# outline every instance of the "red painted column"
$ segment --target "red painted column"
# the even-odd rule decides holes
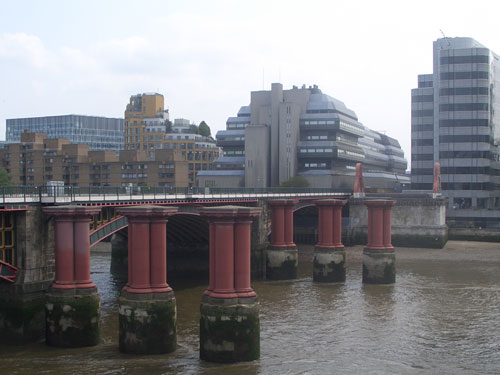
[[[90,278],[90,256],[89,225],[91,216],[99,213],[100,208],[96,207],[90,207],[69,205],[67,206],[57,206],[47,207],[43,209],[44,213],[54,217],[55,223],[55,246],[54,250],[55,258],[55,279],[51,287],[58,289],[89,288],[96,287]]]
[[[167,217],[153,214],[150,225],[150,266],[151,270],[150,274],[151,280],[151,287],[154,292],[168,292],[172,290],[167,283],[167,259],[166,252],[167,248],[166,243],[166,231]]]
[[[391,208],[395,203],[394,201],[380,200],[364,201],[368,209],[368,240],[367,247],[371,249],[384,249],[393,248],[391,242]]]
[[[271,200],[267,202],[271,208],[271,241],[270,246],[275,247],[294,247],[296,246],[293,240],[293,207],[299,201],[295,200],[279,199],[277,200]]]
[[[240,297],[255,297],[256,294],[251,287],[251,230],[252,216],[260,215],[260,210],[252,210],[245,213],[240,213],[235,223],[234,249],[235,253],[235,290],[239,298]]]
[[[90,280],[90,239],[89,234],[91,215],[86,216],[81,216],[75,217],[74,228],[74,246],[75,276],[75,286],[78,288],[89,288],[97,286]]]
[[[392,206],[396,203],[392,201],[387,201],[387,202],[383,209],[383,221],[384,225],[383,238],[383,244],[385,248],[393,248],[392,244],[391,233]]]
[[[271,246],[285,246],[285,232],[284,207],[280,205],[275,205],[271,204],[271,229],[272,227],[271,236]]]
[[[129,234],[128,243],[128,258],[129,268],[128,283],[123,289],[130,293],[151,293],[168,292],[172,291],[166,281],[166,225],[168,217],[178,211],[176,207],[166,207],[145,205],[143,206],[131,206],[118,209],[119,214],[127,217]]]
[[[204,294],[214,298],[231,298],[256,296],[250,285],[250,231],[251,217],[259,214],[260,210],[253,208],[234,206],[221,206],[200,209],[200,214],[207,217],[210,225],[210,273],[211,283]]]
[[[337,200],[332,210],[333,222],[333,245],[338,248],[339,247],[344,247],[342,243],[342,206],[346,204],[346,201]]]
[[[73,217],[69,215],[65,216],[57,216],[55,219],[55,280],[52,286],[53,288],[68,289],[72,289],[75,287],[74,280],[74,248],[73,250],[74,238]]]
[[[342,227],[342,206],[346,204],[346,200],[332,199],[325,199],[323,200],[316,201],[319,210],[318,221],[318,242],[317,247],[343,247],[341,239]]]
[[[298,203],[298,201],[296,200],[288,200],[286,205],[284,209],[285,217],[284,216],[285,221],[284,225],[285,229],[285,242],[286,246],[292,247],[296,246],[293,240],[293,211],[294,205]]]

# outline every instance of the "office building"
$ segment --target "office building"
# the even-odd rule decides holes
[[[296,176],[301,176],[309,181],[310,187],[342,188],[352,189],[356,163],[362,163],[364,168],[365,185],[374,190],[397,190],[409,180],[405,173],[407,164],[399,144],[395,139],[367,128],[358,121],[357,115],[342,102],[325,94],[316,86],[299,88],[295,86],[290,90],[283,90],[282,84],[274,83],[270,91],[252,91],[250,105],[242,107],[236,117],[231,117],[227,120],[226,129],[217,133],[217,145],[223,148],[223,156],[214,161],[214,170],[198,173],[199,186],[244,187],[274,187]]]
[[[411,121],[412,132],[411,179],[412,189],[432,190],[434,162],[439,162],[441,169],[441,182],[443,194],[448,197],[447,221],[449,226],[466,227],[500,227],[500,175],[499,152],[500,128],[500,66],[497,55],[487,48],[471,38],[441,38],[433,43],[433,73],[418,75],[418,88],[412,90],[411,95],[412,110]]]
[[[46,134],[48,138],[55,139],[55,138],[66,139],[73,144],[84,144],[88,145],[90,150],[109,150],[117,152],[123,148],[124,140],[123,136],[124,124],[123,119],[78,115],[64,115],[60,116],[55,116],[11,119],[7,119],[6,124],[6,143],[20,142],[22,133],[26,130],[33,133],[41,133]]]
[[[185,187],[189,186],[188,171],[188,165],[180,150],[159,150],[155,155],[157,159],[151,160],[146,152],[139,150],[121,150],[119,156],[113,151],[90,151],[88,145],[76,144],[70,144],[69,140],[59,139],[50,139],[44,134],[24,132],[21,136],[20,142],[6,144],[4,148],[0,150],[0,165],[6,169],[9,174],[14,185],[38,186],[45,185],[52,181],[63,181],[66,186],[82,187],[91,186],[160,186]]]

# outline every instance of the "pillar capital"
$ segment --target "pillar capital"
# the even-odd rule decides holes
[[[100,213],[101,209],[100,207],[87,206],[71,205],[67,205],[63,206],[54,206],[44,207],[43,210],[44,213],[57,219],[60,218],[71,219],[72,217],[89,216],[89,217]]]
[[[167,207],[163,206],[151,205],[138,205],[136,206],[132,206],[122,207],[117,210],[117,214],[125,216],[130,219],[136,219],[140,220],[146,217],[149,219],[150,217],[161,218],[166,218],[178,212],[178,207]]]
[[[344,206],[347,202],[347,200],[337,199],[321,199],[323,200],[319,200],[315,201],[316,206]]]
[[[241,220],[252,220],[252,218],[259,215],[261,211],[261,208],[228,205],[227,206],[207,207],[203,208],[199,210],[200,215],[207,217],[210,222],[226,221],[234,221],[234,219]]]
[[[273,199],[267,201],[269,206],[295,206],[298,202],[298,200],[296,199]]]

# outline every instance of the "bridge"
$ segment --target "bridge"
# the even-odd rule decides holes
[[[442,239],[444,200],[427,194],[417,197],[389,194],[353,198],[349,192],[326,189],[245,189],[144,187],[138,188],[52,187],[0,187],[0,306],[9,306],[0,310],[0,336],[18,342],[30,342],[45,334],[45,324],[53,328],[48,330],[47,343],[58,346],[76,346],[83,345],[56,329],[60,319],[73,319],[62,310],[47,310],[47,306],[71,306],[78,311],[78,304],[83,300],[98,307],[98,294],[90,278],[89,248],[115,233],[128,234],[128,239],[121,242],[128,261],[128,283],[123,293],[125,303],[120,308],[120,314],[127,310],[126,316],[120,316],[125,332],[127,324],[134,328],[139,322],[128,321],[137,307],[156,301],[144,302],[144,295],[162,293],[173,293],[166,281],[166,240],[176,236],[192,237],[201,233],[209,256],[209,286],[203,298],[205,326],[210,326],[214,318],[211,314],[221,307],[215,301],[221,298],[238,301],[243,298],[254,307],[255,295],[250,286],[250,265],[260,267],[260,277],[277,280],[296,278],[297,248],[294,242],[294,212],[312,208],[317,221],[318,241],[315,254],[314,281],[342,282],[345,278],[345,252],[341,243],[346,234],[368,244],[366,256],[392,264],[394,255],[391,240],[391,224],[398,236],[408,238],[408,228],[412,234],[433,228],[428,237],[436,238],[436,232]],[[120,339],[120,351],[148,353],[149,349]],[[89,345],[95,345],[98,326],[86,326],[84,332],[92,332],[92,338],[83,333],[76,335]],[[417,213],[413,223],[407,216],[409,205]],[[171,309],[174,300],[168,297],[160,308]],[[258,310],[255,306],[245,319],[258,318]],[[199,338],[204,341],[213,334],[212,327]],[[372,281],[367,273],[366,282],[389,282],[376,277]],[[208,361],[216,353],[204,353]],[[396,225],[401,218],[405,219],[404,226]],[[88,320],[97,321],[95,315]]]

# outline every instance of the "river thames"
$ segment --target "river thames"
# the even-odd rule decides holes
[[[102,342],[96,347],[73,349],[51,348],[42,343],[19,347],[0,346],[0,374],[239,374],[500,374],[500,244],[450,241],[444,249],[420,249],[398,248],[396,285],[388,286],[368,286],[361,283],[361,266],[362,246],[348,247],[347,279],[344,284],[321,284],[312,282],[312,246],[301,246],[299,258],[299,278],[292,281],[260,281],[252,283],[261,303],[261,357],[258,361],[229,365],[214,364],[200,361],[198,348],[199,306],[206,281],[168,280],[176,294],[178,317],[177,326],[178,350],[168,355],[143,356],[125,355],[118,351],[118,309],[117,299],[122,282],[109,273],[110,255],[104,244],[92,253],[92,277],[101,295],[102,323]]]

